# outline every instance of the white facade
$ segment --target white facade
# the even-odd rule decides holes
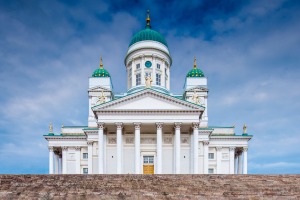
[[[247,157],[248,141],[253,137],[246,133],[246,126],[242,135],[236,135],[234,127],[222,127],[208,126],[208,96],[207,79],[203,76],[187,76],[185,83],[183,94],[177,95],[170,93],[170,73],[172,61],[168,48],[161,38],[154,40],[149,40],[141,33],[129,48],[124,61],[127,72],[127,92],[123,94],[114,94],[111,77],[97,74],[89,79],[89,87],[88,91],[89,105],[88,125],[83,127],[69,126],[62,127],[60,134],[54,134],[51,126],[49,134],[43,135],[48,142],[49,150],[49,174],[141,174],[145,173],[166,174],[247,174]],[[148,17],[145,32],[153,34],[150,24],[150,18]],[[195,63],[194,70],[198,70]],[[104,70],[101,64],[99,69]]]

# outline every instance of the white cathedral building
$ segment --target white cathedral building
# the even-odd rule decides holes
[[[48,141],[49,153],[49,174],[55,174],[247,174],[247,159],[248,141],[253,137],[247,134],[247,129],[245,125],[242,134],[236,134],[234,126],[225,127],[208,125],[208,94],[207,79],[201,69],[197,67],[195,58],[193,67],[187,72],[183,94],[171,94],[170,89],[170,72],[172,65],[172,58],[169,52],[167,42],[161,34],[151,28],[149,13],[148,13],[145,29],[141,30],[132,37],[124,62],[127,73],[127,91],[121,95],[113,92],[112,80],[108,71],[104,69],[101,58],[100,68],[96,69],[90,78],[88,91],[89,105],[88,126],[62,126],[60,134],[53,133],[52,123],[49,132],[43,137]]]

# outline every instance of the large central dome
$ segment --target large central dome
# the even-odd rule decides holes
[[[156,31],[151,29],[149,13],[149,10],[148,12],[148,16],[146,20],[146,25],[145,29],[142,30],[137,33],[133,36],[129,45],[129,47],[134,44],[141,41],[145,41],[149,40],[152,41],[156,41],[168,47],[167,43],[163,36],[159,33]]]
[[[151,29],[151,27],[147,27],[146,25],[146,28],[140,31],[133,36],[129,45],[130,46],[136,43],[141,41],[150,40],[159,42],[163,44],[167,47],[168,47],[167,43],[163,36],[159,33],[156,31]]]

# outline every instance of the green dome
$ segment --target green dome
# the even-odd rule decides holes
[[[138,42],[143,41],[150,40],[159,42],[163,44],[167,47],[168,47],[167,43],[163,36],[159,33],[156,31],[151,29],[151,27],[147,26],[146,27],[146,28],[140,31],[133,36],[129,45],[130,46]]]
[[[103,68],[99,68],[97,69],[93,72],[92,77],[110,77],[110,75],[108,71]]]
[[[204,77],[204,73],[198,68],[193,68],[193,69],[189,71],[186,77]]]

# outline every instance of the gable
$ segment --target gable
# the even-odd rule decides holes
[[[105,109],[114,110],[170,110],[204,110],[204,108],[198,105],[182,100],[176,98],[169,95],[163,94],[156,91],[150,90],[149,89],[138,93],[126,96],[120,99],[114,100],[110,102],[93,107],[93,110],[101,110]]]

